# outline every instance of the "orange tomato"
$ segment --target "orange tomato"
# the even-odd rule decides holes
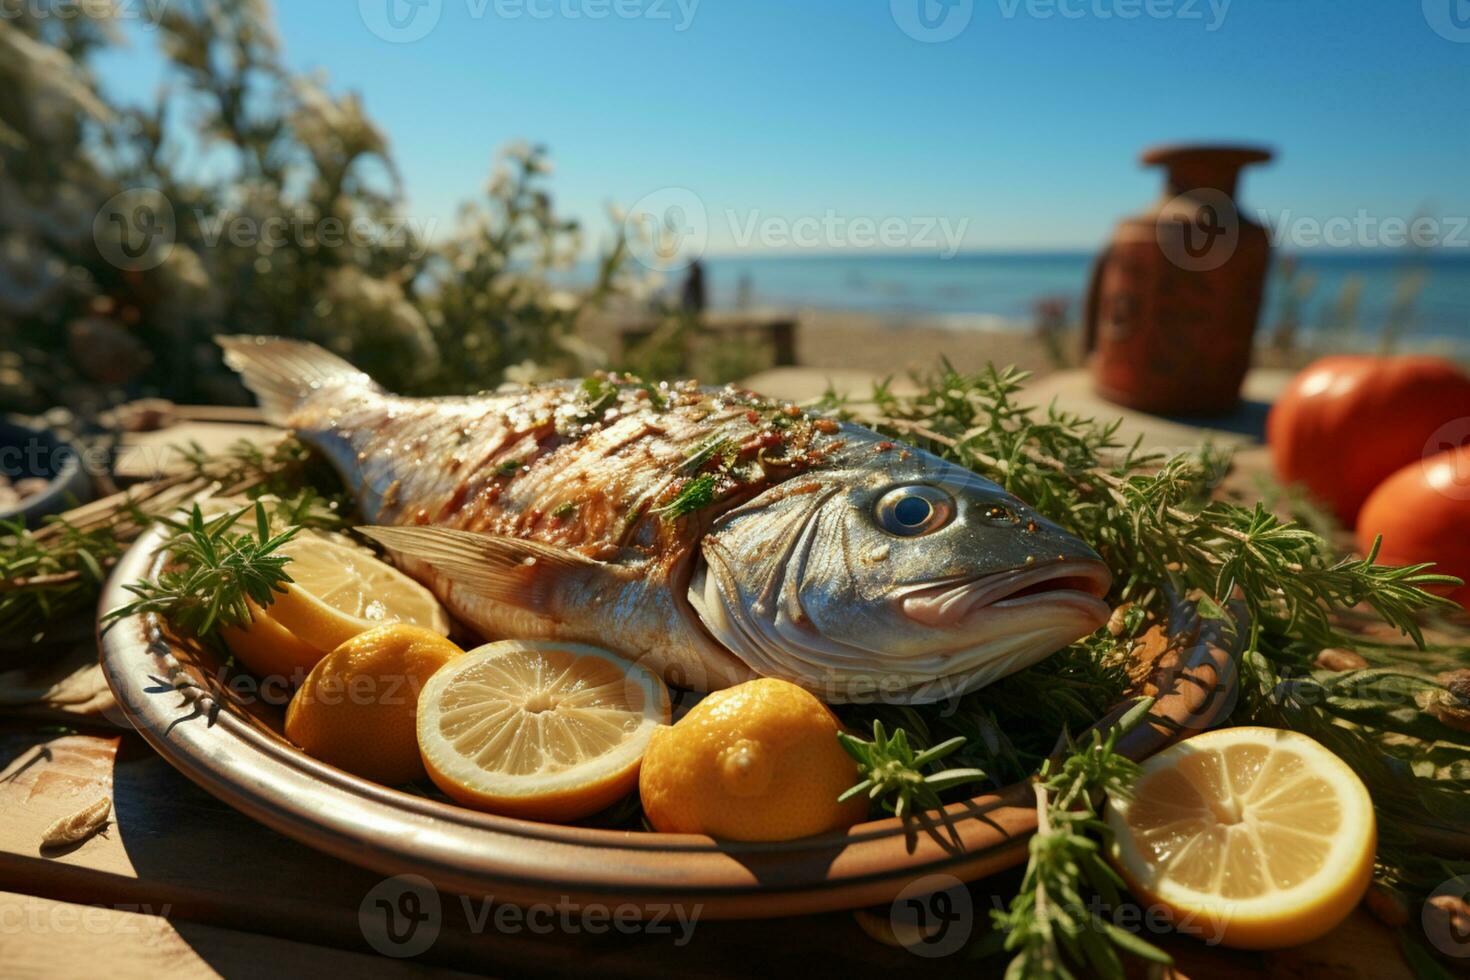
[[[1284,482],[1303,484],[1313,496],[1327,505],[1345,525],[1352,526],[1364,501],[1377,484],[1400,468],[1446,446],[1429,444],[1444,425],[1464,418],[1465,434],[1470,432],[1470,378],[1450,361],[1428,356],[1399,356],[1337,355],[1317,360],[1296,376],[1268,415],[1267,436],[1277,477]]]
[[[1470,442],[1406,465],[1381,483],[1362,506],[1357,525],[1358,547],[1366,553],[1378,535],[1384,537],[1378,561],[1385,564],[1398,565],[1435,562],[1435,571],[1470,580]],[[1470,586],[1463,586],[1449,594],[1451,598],[1470,609]]]

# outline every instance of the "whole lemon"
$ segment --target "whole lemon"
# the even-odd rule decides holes
[[[710,694],[676,724],[657,730],[642,761],[639,789],[645,815],[656,830],[674,833],[700,833],[720,838],[753,841],[786,840],[845,828],[862,819],[868,809],[866,796],[838,804],[837,797],[858,780],[856,765],[836,741],[841,725],[828,707],[805,689],[780,679],[759,679]]]
[[[285,721],[285,735],[310,755],[359,776],[390,786],[426,776],[416,740],[417,698],[432,674],[463,651],[453,643],[432,630],[397,622],[374,628],[345,641],[315,665],[288,705]]]

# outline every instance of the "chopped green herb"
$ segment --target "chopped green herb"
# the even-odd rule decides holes
[[[582,383],[583,400],[586,404],[579,416],[579,421],[590,422],[599,419],[618,399],[619,389],[617,385],[597,376],[588,376]]]
[[[687,475],[698,474],[709,462],[720,459],[733,452],[736,447],[734,441],[718,433],[692,451],[681,466],[680,471]]]
[[[630,382],[632,386],[645,392],[648,396],[650,403],[654,409],[661,412],[668,408],[668,400],[655,384],[640,380],[634,380]]]
[[[685,481],[678,493],[669,503],[654,510],[667,520],[674,520],[699,510],[715,501],[716,475],[707,473]]]

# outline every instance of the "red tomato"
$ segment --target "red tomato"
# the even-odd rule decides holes
[[[1267,419],[1267,436],[1277,476],[1283,482],[1303,484],[1315,498],[1327,504],[1343,523],[1352,526],[1363,503],[1377,484],[1404,465],[1470,436],[1470,378],[1451,362],[1430,356],[1377,357],[1365,355],[1340,355],[1317,360],[1296,376],[1272,409]],[[1463,430],[1447,434],[1442,444],[1428,445],[1443,427],[1457,420]]]
[[[1434,571],[1456,576],[1470,582],[1470,442],[1409,464],[1388,477],[1370,495],[1360,511],[1357,526],[1358,547],[1366,554],[1378,534],[1384,538],[1378,560],[1383,564],[1396,565],[1436,562]],[[1470,586],[1461,587],[1450,596],[1470,609]]]

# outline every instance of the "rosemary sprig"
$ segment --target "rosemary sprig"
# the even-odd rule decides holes
[[[54,627],[73,621],[94,605],[108,569],[121,553],[121,544],[110,528],[85,529],[57,517],[39,531],[28,530],[20,518],[0,522],[0,636],[38,643],[46,640]]]
[[[957,768],[925,774],[925,768],[960,749],[967,742],[964,736],[956,736],[918,752],[911,746],[905,729],[899,728],[890,737],[880,719],[873,722],[873,738],[869,742],[839,730],[837,737],[844,750],[856,761],[861,780],[838,796],[841,803],[864,793],[887,811],[902,819],[910,815],[917,804],[922,810],[941,806],[940,793],[964,783],[987,780],[987,774],[979,768]]]
[[[956,699],[927,705],[892,705],[878,703],[834,706],[835,710],[848,730],[868,731],[880,720],[888,732],[903,731],[905,740],[916,754],[958,735],[965,740],[948,758],[950,765],[981,770],[998,786],[1028,778],[1054,752],[1059,732],[1084,730],[1118,704],[1131,685],[1127,672],[1127,653],[1135,635],[1147,625],[1140,617],[1130,631],[1115,637],[1102,630],[1026,669]]]
[[[1161,965],[1173,962],[1167,954],[1108,920],[1101,912],[1117,904],[1124,883],[1106,861],[1099,840],[1106,838],[1107,825],[1099,818],[1100,800],[1105,796],[1127,798],[1138,773],[1138,765],[1116,751],[1117,738],[1144,720],[1153,706],[1152,698],[1141,699],[1105,736],[1095,728],[1081,746],[1067,739],[1066,751],[1058,761],[1048,760],[1033,781],[1039,828],[1030,841],[1028,863],[1020,888],[1007,909],[991,913],[994,925],[1005,934],[1004,949],[1013,954],[1006,978],[1073,978],[1071,963],[1085,967],[1085,975],[1120,980],[1124,975],[1120,950]]]
[[[268,607],[292,580],[284,568],[291,559],[278,550],[301,530],[299,524],[272,535],[269,511],[260,500],[252,506],[207,519],[196,502],[185,521],[165,517],[158,520],[175,531],[168,541],[169,565],[156,579],[127,584],[125,589],[139,598],[107,612],[102,619],[108,622],[145,612],[160,613],[184,631],[198,637],[208,637],[219,625],[244,626],[253,619],[248,603]],[[253,509],[256,523],[254,534],[234,530],[238,520]]]

